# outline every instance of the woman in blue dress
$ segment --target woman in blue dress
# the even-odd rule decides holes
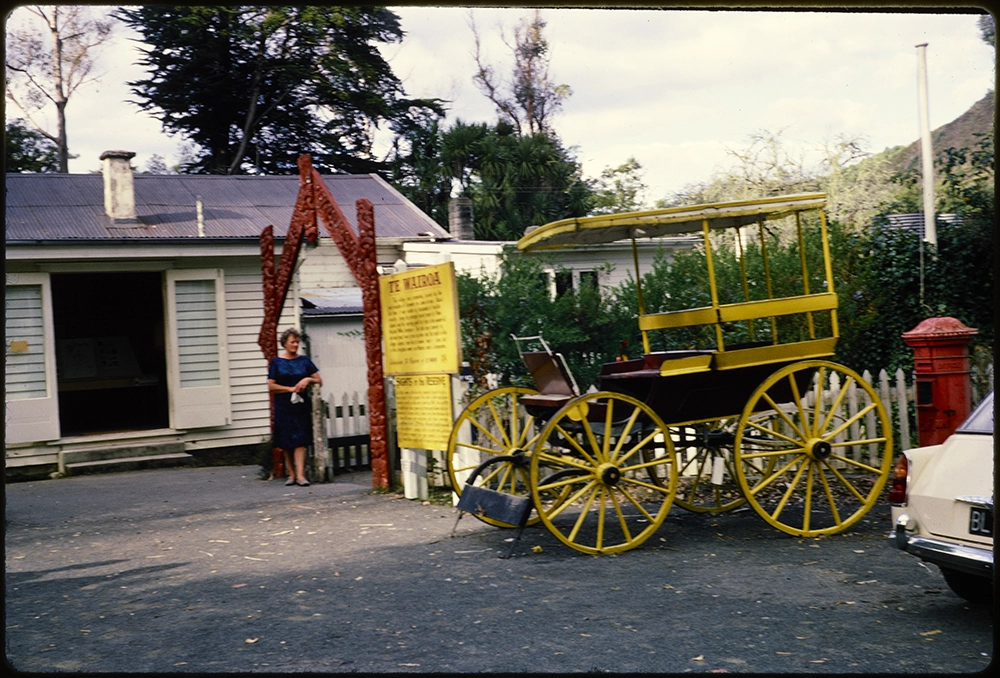
[[[274,438],[271,446],[283,449],[288,478],[286,485],[309,486],[309,482],[305,476],[306,447],[312,443],[312,419],[310,402],[304,395],[306,388],[313,383],[321,385],[322,381],[316,366],[307,356],[298,354],[301,339],[300,332],[290,327],[281,334],[280,343],[285,350],[271,361],[268,372],[268,389],[274,396]]]

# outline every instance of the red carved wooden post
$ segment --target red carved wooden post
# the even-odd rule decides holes
[[[369,387],[369,403],[370,455],[373,473],[373,487],[385,487],[389,486],[389,476],[384,387],[382,368],[381,335],[374,216],[372,204],[365,198],[356,202],[359,235],[356,235],[317,171],[310,166],[312,179],[315,211],[323,223],[362,290],[364,306],[364,325]],[[304,171],[304,163],[300,157],[300,169]]]
[[[368,387],[370,442],[369,451],[373,475],[373,485],[377,487],[389,487],[389,475],[384,384],[382,365],[382,348],[380,305],[373,203],[363,198],[356,201],[358,230],[359,234],[358,260],[361,275],[357,277],[362,290],[364,313],[364,329],[369,389]]]
[[[286,236],[277,272],[274,267],[273,225],[268,226],[261,232],[260,241],[264,303],[264,317],[257,342],[269,364],[278,354],[277,337],[277,327],[291,281],[294,266],[300,251],[303,236],[311,242],[315,242],[318,234],[313,187],[313,174],[309,156],[303,156],[299,159],[300,175],[300,186],[289,227]],[[284,451],[272,446],[274,477],[282,477],[284,473]],[[273,438],[274,415],[273,404],[273,394],[269,394],[270,424]]]
[[[262,232],[260,238],[260,246],[262,274],[264,322],[257,341],[269,363],[277,354],[277,345],[276,336],[273,332],[269,333],[265,332],[268,322],[275,316],[275,280],[274,257],[273,225],[269,225]]]
[[[271,362],[277,355],[277,339],[275,331],[268,331],[272,326],[272,320],[275,316],[275,283],[273,225],[269,225],[262,232],[260,238],[260,247],[262,272],[264,319],[258,341],[269,367]],[[272,477],[280,478],[285,475],[283,450],[272,446]],[[273,441],[274,421],[274,407],[273,394],[269,392],[269,423]]]

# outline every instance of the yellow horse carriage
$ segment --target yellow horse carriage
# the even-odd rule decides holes
[[[875,390],[851,369],[831,361],[838,335],[837,308],[823,194],[816,193],[561,220],[527,233],[517,244],[518,250],[531,251],[632,240],[643,356],[602,365],[598,391],[580,392],[562,356],[537,337],[514,338],[536,388],[504,387],[483,394],[471,401],[454,423],[447,453],[448,471],[461,508],[500,528],[541,523],[564,544],[586,553],[615,553],[636,547],[656,532],[674,503],[689,511],[719,513],[747,504],[771,525],[792,535],[807,537],[841,532],[859,520],[875,503],[889,475],[893,448],[889,417]],[[634,242],[636,238],[701,234],[709,288],[705,307],[646,313]],[[767,232],[780,233],[800,253],[801,275],[795,295],[776,296],[768,259]],[[722,231],[732,238],[741,273],[742,301],[721,304],[713,258],[713,233]],[[708,348],[651,351],[651,336],[702,327],[715,339]],[[811,282],[804,229],[807,225],[819,229],[822,265]],[[753,250],[762,266],[763,280],[749,280],[744,238],[757,240]],[[778,331],[796,317],[798,331]]]

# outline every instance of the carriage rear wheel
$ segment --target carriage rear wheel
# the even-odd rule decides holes
[[[754,392],[744,409],[736,431],[735,451],[737,476],[744,496],[759,515],[772,525],[789,534],[808,537],[840,532],[859,520],[874,505],[888,477],[892,460],[892,433],[888,415],[876,392],[855,372],[843,366],[823,360],[809,360],[788,365],[776,371]]]
[[[534,419],[519,402],[523,395],[538,394],[536,390],[519,387],[507,387],[492,390],[473,400],[463,411],[454,424],[448,445],[447,456],[448,471],[453,490],[460,496],[467,478],[478,465],[491,457],[511,455],[517,458],[513,461],[501,462],[487,468],[477,480],[477,485],[518,496],[529,495],[528,470],[528,455],[538,438],[539,428]],[[474,513],[480,520],[497,527],[515,527],[508,523]],[[539,522],[534,515],[528,520],[529,525]]]
[[[531,455],[530,476],[531,490],[537,513],[548,529],[563,543],[579,551],[592,554],[621,552],[638,546],[655,532],[667,515],[676,492],[677,472],[675,453],[668,429],[658,415],[642,402],[625,394],[597,392],[575,398],[553,415],[541,433]],[[650,474],[659,480],[655,483],[650,481]]]
[[[687,511],[703,513],[719,513],[733,510],[745,503],[736,475],[733,463],[733,446],[738,417],[730,417],[672,429],[673,437],[678,460],[678,487],[674,503]]]

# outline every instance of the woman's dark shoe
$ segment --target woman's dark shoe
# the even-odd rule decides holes
[[[308,480],[302,479],[304,480],[298,480],[294,482],[299,486],[305,487],[310,486],[310,484]]]
[[[285,485],[287,486],[291,486],[295,484],[296,482],[293,476],[290,476],[286,482]]]

